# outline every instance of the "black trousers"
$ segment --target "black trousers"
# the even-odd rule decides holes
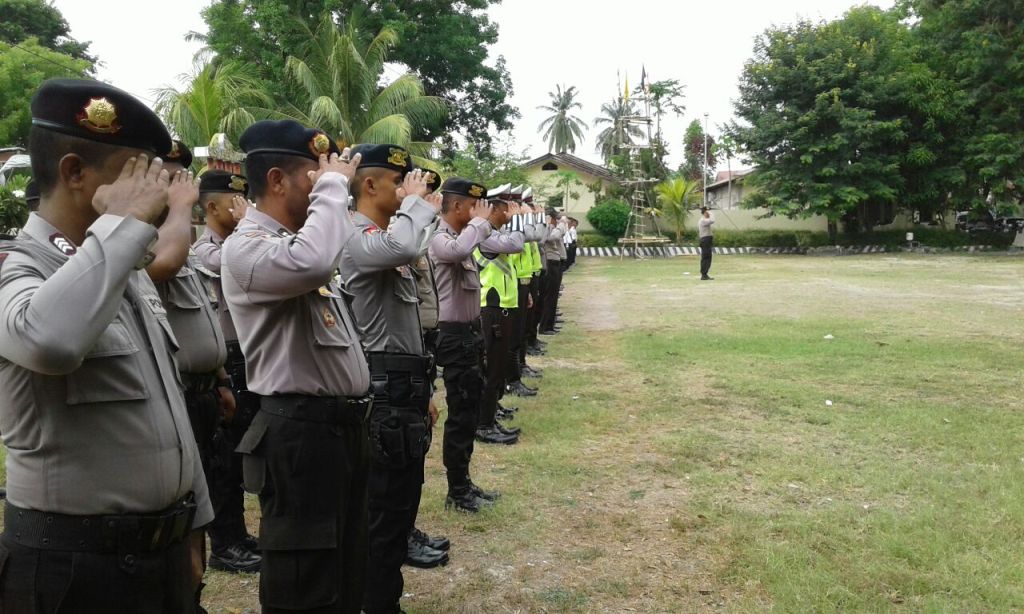
[[[228,356],[225,368],[231,376],[236,403],[236,415],[230,424],[220,424],[214,435],[212,446],[211,471],[207,475],[211,502],[214,508],[215,518],[207,528],[214,555],[248,537],[244,514],[244,500],[242,458],[235,450],[259,408],[259,397],[247,390],[244,358],[237,342],[227,342]]]
[[[543,311],[539,326],[541,331],[552,330],[555,326],[556,315],[559,295],[563,274],[563,265],[561,260],[547,260],[548,267],[544,292]]]
[[[713,236],[700,237],[701,260],[700,263],[700,270],[702,277],[707,276],[709,272],[711,265],[713,253]]]
[[[567,254],[566,267],[567,269],[575,265],[576,261],[577,251],[577,243],[574,242],[568,245],[567,250]]]
[[[243,457],[246,490],[259,494],[262,516],[259,539],[263,559],[260,576],[260,600],[264,614],[299,612],[322,614],[360,613],[364,594],[367,553],[367,477],[369,466],[369,440],[365,415],[346,408],[337,408],[336,424],[296,419],[270,413],[284,404],[283,397],[260,397],[261,409],[238,447]]]
[[[485,384],[479,414],[479,425],[483,427],[493,426],[496,420],[498,403],[504,392],[512,333],[512,310],[495,307],[482,307],[481,312],[481,321],[485,352],[484,364],[485,370]]]
[[[94,613],[127,612],[142,614],[178,614],[195,612],[195,596],[191,586],[192,578],[189,542],[187,538],[160,552],[128,555],[113,553],[76,552],[43,550],[19,545],[5,535],[0,540],[0,612],[7,614]],[[129,566],[128,556],[133,557]]]
[[[542,271],[532,279],[530,289],[532,295],[534,299],[534,306],[530,309],[527,320],[527,345],[535,345],[538,341],[538,335],[539,325],[543,310],[543,306],[545,295],[544,289],[546,282],[546,272]]]
[[[449,490],[456,490],[469,486],[469,468],[474,446],[474,439],[480,416],[480,404],[484,387],[484,380],[481,372],[480,359],[482,339],[470,324],[453,324],[441,323],[437,341],[436,363],[443,368],[448,414],[444,425],[443,446],[443,462],[446,468]]]
[[[518,308],[509,311],[511,320],[510,331],[509,355],[506,364],[506,383],[521,381],[522,369],[525,359],[526,333],[530,296],[529,285],[520,283],[518,289]]]
[[[431,392],[425,365],[421,374],[377,368],[375,356],[371,355],[370,360],[375,396],[369,427],[371,461],[368,482],[368,524],[369,546],[366,589],[362,607],[367,614],[397,613],[404,586],[401,568],[406,556],[408,536],[414,525],[421,497],[424,478],[424,462],[429,443],[429,418],[427,410]]]

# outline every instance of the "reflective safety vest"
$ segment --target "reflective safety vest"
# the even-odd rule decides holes
[[[493,259],[485,258],[478,248],[474,252],[474,258],[479,266],[479,272],[481,283],[481,307],[500,307],[506,309],[518,308],[518,281],[516,271],[509,261],[508,255],[500,254]],[[493,294],[497,294],[498,304],[494,304]]]
[[[531,242],[527,244],[527,248],[524,252],[524,254],[529,254],[529,272],[531,275],[539,273],[543,270],[543,265],[541,253],[539,245],[537,242]]]

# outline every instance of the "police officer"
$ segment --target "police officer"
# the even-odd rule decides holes
[[[154,113],[126,92],[98,81],[61,79],[44,82],[32,100],[29,144],[41,201],[16,240],[0,243],[0,427],[6,447],[8,501],[0,550],[4,568],[0,584],[0,612],[52,612],[69,605],[98,612],[188,612],[196,609],[196,588],[201,579],[200,529],[213,518],[206,485],[174,364],[175,337],[161,323],[162,305],[150,280],[141,271],[149,262],[158,231],[152,224],[167,206],[170,177],[155,154],[170,149],[170,136]]]
[[[436,359],[443,372],[449,416],[444,424],[443,461],[447,471],[448,489],[445,506],[473,514],[497,498],[497,493],[485,491],[472,482],[469,470],[484,384],[480,366],[482,339],[480,335],[480,279],[472,252],[506,221],[502,212],[493,210],[486,200],[487,189],[481,184],[459,177],[451,177],[444,182],[441,189],[443,196],[440,224],[430,243],[429,255],[434,267],[439,300],[439,330]]]
[[[507,255],[507,259],[515,273],[515,280],[518,285],[517,292],[517,304],[514,310],[510,311],[511,318],[509,352],[506,370],[506,391],[514,395],[528,397],[537,395],[537,389],[527,386],[522,380],[523,374],[537,375],[531,370],[526,372],[525,355],[526,331],[526,319],[534,301],[529,289],[534,270],[531,247],[538,238],[538,233],[529,214],[533,211],[523,203],[525,193],[522,185],[511,189],[510,198],[521,207],[519,212],[510,223],[513,230],[520,229],[524,232],[525,240],[523,249],[520,253]]]
[[[339,268],[369,363],[374,401],[369,425],[371,460],[368,484],[369,546],[366,590],[362,609],[369,614],[398,612],[403,586],[401,567],[408,551],[408,536],[413,527],[422,489],[428,433],[438,415],[432,401],[431,358],[425,354],[419,317],[416,281],[411,264],[417,258],[422,233],[436,218],[437,210],[423,199],[427,191],[423,170],[412,170],[408,152],[397,145],[361,145],[352,150],[362,158],[351,186],[356,208],[353,218],[357,232],[344,247]]]
[[[220,326],[225,338],[227,353],[226,370],[236,403],[235,417],[229,422],[220,424],[214,437],[211,462],[214,467],[209,485],[216,516],[208,529],[211,541],[210,567],[229,572],[258,571],[257,541],[247,531],[245,523],[241,455],[233,452],[258,409],[258,398],[246,388],[245,363],[233,321],[224,296],[221,281],[221,255],[223,242],[233,231],[248,209],[248,184],[244,176],[220,170],[209,170],[200,177],[199,200],[205,215],[206,228],[203,234],[191,247],[198,262],[193,267],[214,290]]]
[[[547,266],[543,311],[539,326],[541,335],[552,335],[557,333],[556,322],[558,303],[563,274],[563,263],[565,259],[565,246],[563,240],[568,228],[567,220],[552,209],[547,212],[549,231],[543,245]]]
[[[347,161],[347,149],[339,158],[337,145],[324,133],[289,120],[256,122],[240,137],[240,146],[246,153],[246,173],[255,204],[224,243],[222,254],[222,282],[245,358],[249,391],[260,395],[260,409],[237,449],[242,453],[246,489],[259,494],[262,514],[259,544],[262,554],[260,598],[264,612],[359,612],[362,603],[366,557],[368,441],[366,420],[370,405],[368,369],[353,320],[333,276],[344,245],[355,231],[347,209],[350,184],[360,156]]]

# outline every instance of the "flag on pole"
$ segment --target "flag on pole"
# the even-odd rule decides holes
[[[642,71],[641,84],[641,88],[646,94],[650,94],[650,89],[645,66],[643,66]]]
[[[629,101],[630,91],[628,77],[628,73],[627,71],[625,79],[624,99],[627,103]]]

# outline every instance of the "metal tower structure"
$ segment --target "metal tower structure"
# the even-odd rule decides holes
[[[639,114],[621,117],[618,121],[619,150],[627,153],[626,168],[629,177],[623,182],[626,186],[631,208],[624,237],[618,241],[622,246],[622,256],[628,251],[635,258],[642,258],[640,247],[668,243],[668,238],[661,234],[652,212],[652,204],[649,199],[650,187],[659,180],[645,177],[642,162],[642,152],[651,149],[653,140],[652,132],[653,120],[651,113],[650,102],[645,93],[631,99],[637,103],[640,109]],[[646,140],[639,139],[634,143],[630,138],[631,127],[640,127],[646,134]]]

